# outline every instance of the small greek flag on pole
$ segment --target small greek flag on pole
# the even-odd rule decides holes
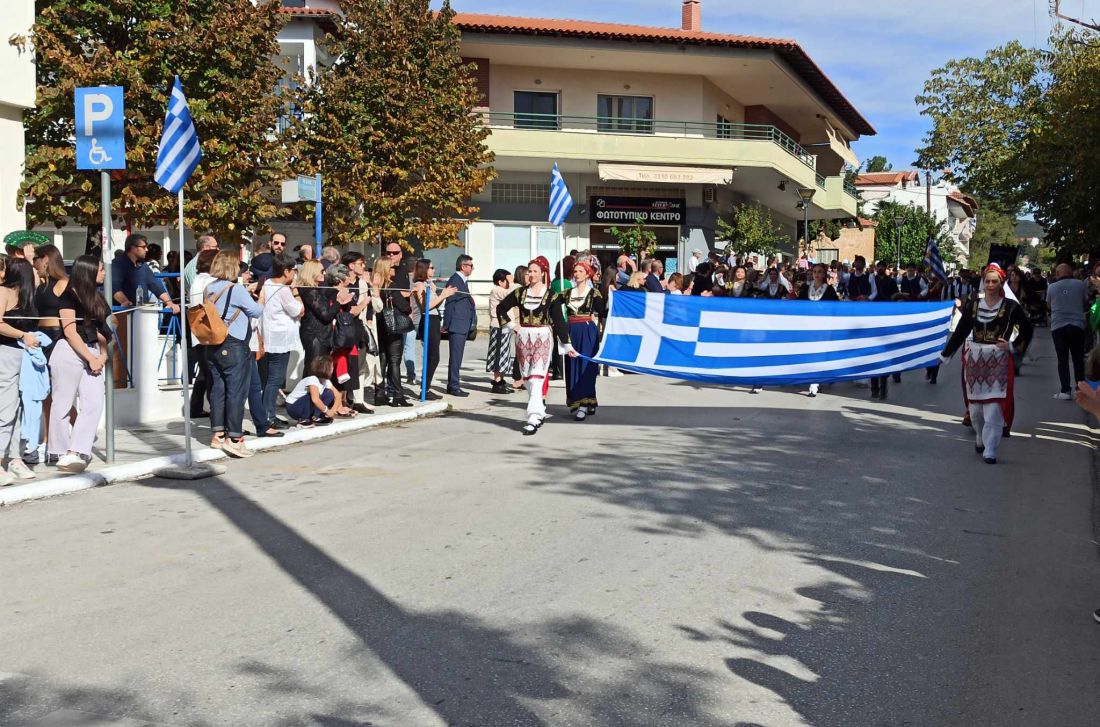
[[[933,274],[943,282],[947,282],[947,277],[940,253],[936,242],[934,236],[929,235],[926,253],[926,257],[932,270]]]
[[[557,163],[555,163],[552,172],[552,178],[550,187],[549,210],[548,220],[552,225],[559,226],[564,222],[573,205],[573,201],[566,184],[559,170]]]
[[[158,185],[173,193],[179,192],[201,160],[202,154],[199,141],[180,80],[176,75],[169,101],[159,148],[154,179]]]

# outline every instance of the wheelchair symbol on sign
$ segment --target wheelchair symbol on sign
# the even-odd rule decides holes
[[[91,138],[91,146],[88,153],[89,162],[94,165],[99,166],[113,160],[108,156],[105,149],[97,144],[97,138]]]

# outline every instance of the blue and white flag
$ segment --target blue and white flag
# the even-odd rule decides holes
[[[176,76],[169,101],[159,148],[154,179],[158,185],[173,193],[179,192],[201,160],[202,154],[197,134],[179,78]]]
[[[926,257],[934,275],[942,281],[947,283],[947,277],[940,253],[936,242],[934,236],[929,235],[926,253]]]
[[[573,205],[573,201],[566,184],[559,170],[557,163],[555,163],[552,172],[552,178],[550,186],[549,211],[548,219],[551,225],[559,226],[564,222]]]
[[[653,293],[613,292],[603,342],[595,360],[603,364],[651,375],[724,384],[765,385],[797,385],[857,380],[935,365],[947,338],[953,303],[810,302],[667,295]]]

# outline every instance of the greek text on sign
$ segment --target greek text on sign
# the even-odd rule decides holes
[[[76,158],[77,170],[110,170],[126,168],[123,87],[83,87],[74,90]]]
[[[590,199],[590,221],[600,223],[633,223],[639,221],[649,224],[682,225],[684,221],[685,200],[673,198],[645,198],[613,197],[597,195]]]

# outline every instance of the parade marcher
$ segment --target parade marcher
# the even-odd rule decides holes
[[[876,265],[876,274],[873,280],[873,293],[869,299],[879,302],[891,302],[900,292],[896,281],[893,276],[888,274],[888,267],[885,261],[879,260]],[[871,378],[871,398],[883,400],[887,399],[889,376],[881,376]]]
[[[567,294],[567,305],[570,342],[578,353],[588,358],[570,357],[565,362],[567,404],[577,421],[582,421],[588,416],[594,415],[597,409],[596,382],[600,366],[589,359],[595,356],[598,349],[600,336],[599,323],[606,315],[606,302],[593,282],[597,273],[587,262],[577,262],[574,268],[574,286]]]
[[[1032,327],[1024,310],[1018,303],[1007,298],[1004,293],[1006,274],[995,264],[988,267],[983,277],[984,298],[965,307],[963,316],[941,355],[941,363],[946,363],[959,348],[963,347],[963,375],[970,416],[976,435],[976,448],[988,464],[996,464],[997,452],[1005,427],[1012,424],[1014,404],[1014,369],[1010,349],[1025,350],[1032,336]],[[1020,331],[1014,345],[1009,342],[1015,328]]]
[[[848,300],[854,301],[864,301],[873,300],[876,292],[875,280],[873,275],[866,268],[866,259],[860,255],[854,257],[852,269],[848,274],[846,286]]]
[[[524,435],[533,435],[538,431],[546,417],[545,397],[549,387],[549,368],[556,338],[565,354],[573,358],[577,355],[570,343],[561,296],[550,288],[547,281],[550,267],[545,257],[540,256],[529,263],[528,284],[508,295],[498,306],[498,318],[502,327],[513,328],[509,313],[514,307],[519,309],[519,326],[517,330],[517,360],[528,391],[527,420],[522,430]]]
[[[782,274],[777,267],[772,267],[768,269],[764,278],[758,286],[758,294],[763,298],[773,300],[785,299],[789,296],[791,289],[791,285]]]
[[[927,298],[929,293],[928,283],[922,276],[918,275],[917,264],[911,261],[906,264],[905,274],[902,277],[899,283],[899,290],[904,295],[906,300],[914,302],[923,300]]]
[[[942,301],[947,300],[947,286],[945,281],[937,277],[933,276],[929,283],[927,300],[932,301]],[[937,364],[926,368],[926,373],[925,377],[927,382],[932,385],[936,386],[940,367],[938,363]]]
[[[810,281],[802,289],[799,296],[799,300],[834,302],[839,300],[839,296],[833,286],[828,283],[828,267],[822,263],[816,263],[812,268]],[[808,396],[816,397],[820,386],[816,383],[810,384]]]

